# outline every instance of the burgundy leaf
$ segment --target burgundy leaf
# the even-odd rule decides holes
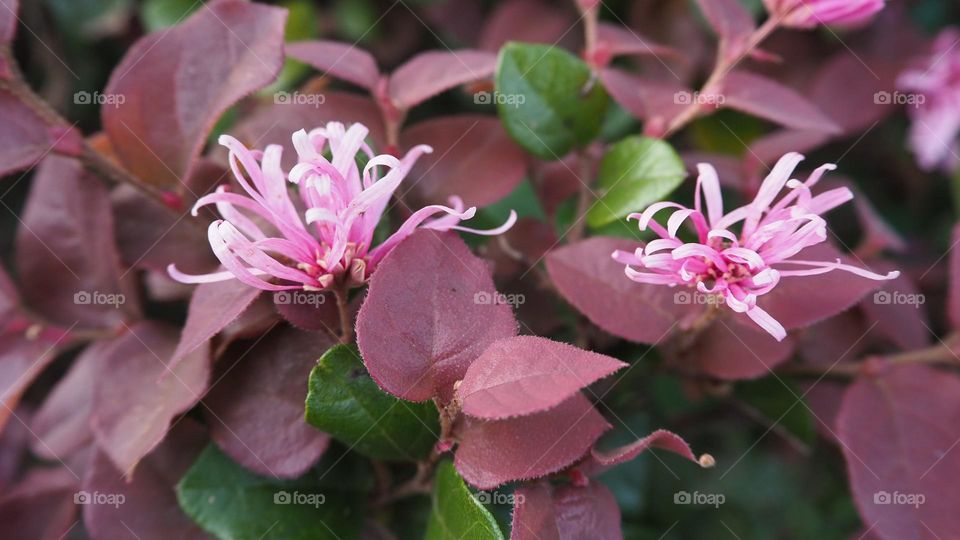
[[[102,108],[102,122],[114,150],[124,165],[147,182],[164,188],[182,190],[181,181],[188,176],[213,124],[225,110],[247,94],[268,84],[275,78],[283,63],[283,41],[286,10],[238,0],[219,0],[204,5],[185,22],[170,29],[145,36],[132,46],[112,74],[105,93],[124,97],[122,104]]]
[[[57,145],[59,140],[72,136],[72,132],[53,133],[39,115],[8,91],[0,90],[0,114],[4,120],[0,128],[0,176],[30,167],[39,161]],[[0,79],[4,67],[0,59]],[[0,8],[0,18],[5,10]],[[4,21],[0,20],[0,26]]]
[[[657,80],[632,74],[621,69],[611,68],[602,69],[600,75],[605,87],[615,101],[637,119],[646,119],[651,123],[664,126],[684,109],[685,105],[679,102],[676,98],[677,92],[686,91],[684,87],[674,80]]]
[[[925,298],[919,291],[908,275],[902,274],[894,280],[881,282],[880,289],[865,298],[860,305],[866,316],[871,327],[875,322],[876,330],[884,335],[895,345],[904,350],[911,350],[927,347],[932,336],[931,325],[927,318],[925,308]],[[876,264],[878,270],[887,271],[894,269],[892,264]]]
[[[191,539],[211,539],[179,507],[174,489],[176,484],[191,466],[206,443],[206,432],[190,419],[178,423],[160,446],[144,459],[132,481],[127,481],[114,466],[107,455],[98,451],[92,458],[84,479],[83,490],[86,494],[123,495],[122,505],[116,506],[105,504],[86,504],[83,508],[84,525],[93,540],[108,540],[133,536],[142,540]]]
[[[526,153],[507,135],[498,119],[479,115],[460,115],[432,119],[417,124],[401,133],[401,144],[408,149],[417,144],[427,144],[433,148],[433,153],[421,156],[408,177],[410,189],[426,202],[446,205],[450,196],[460,196],[467,206],[486,206],[504,198],[523,180],[527,167]]]
[[[679,455],[695,463],[699,463],[689,446],[681,437],[669,431],[661,429],[655,431],[649,435],[630,444],[608,451],[599,451],[595,447],[591,453],[592,460],[601,468],[608,468],[632,460],[645,451],[655,448],[663,449]],[[600,471],[593,471],[594,475]]]
[[[758,299],[758,305],[767,311],[788,330],[808,326],[818,321],[837,314],[851,307],[868,293],[881,286],[883,282],[872,280],[848,272],[834,271],[829,273],[813,276],[783,278],[774,290]],[[870,268],[862,261],[843,255],[826,242],[806,249],[793,258],[800,260],[834,261],[839,258],[843,263]]]
[[[837,424],[854,498],[863,520],[881,537],[890,540],[909,538],[948,538],[960,530],[960,492],[953,486],[960,472],[960,456],[955,447],[960,436],[960,377],[924,366],[903,366],[891,368],[878,376],[860,378],[850,386],[843,400]]]
[[[519,336],[499,340],[490,345],[470,367],[457,390],[464,412],[478,418],[494,420],[540,412],[558,405],[595,381],[607,376],[627,365],[613,358],[536,336]]]
[[[10,43],[14,38],[18,20],[17,16],[19,0],[0,0],[0,43],[5,44]]]
[[[20,301],[19,295],[13,282],[4,268],[0,264],[0,324],[5,326],[9,319],[18,313]]]
[[[58,540],[64,538],[76,524],[77,506],[73,500],[79,483],[78,479],[66,468],[33,469],[17,486],[6,492],[0,500],[0,523],[3,523],[3,536],[5,540]]]
[[[369,97],[341,92],[331,92],[325,91],[323,103],[315,105],[304,103],[278,103],[262,108],[239,124],[233,133],[239,140],[250,147],[262,148],[269,144],[279,144],[284,147],[282,164],[287,170],[297,163],[297,155],[292,144],[291,134],[301,129],[310,129],[323,126],[330,121],[336,121],[348,124],[356,122],[362,123],[370,129],[369,137],[377,147],[382,149],[385,143],[381,114],[375,103]]]
[[[287,45],[286,50],[287,55],[308,64],[322,72],[322,75],[327,75],[353,83],[371,92],[375,90],[380,77],[380,72],[375,59],[371,54],[355,45],[327,40],[318,40],[293,43]]]
[[[234,280],[198,285],[191,298],[186,321],[174,353],[170,360],[171,366],[175,366],[184,358],[198,349],[242,314],[262,291]]]
[[[133,294],[121,287],[119,256],[113,240],[113,223],[108,194],[102,182],[84,171],[77,161],[65,157],[50,156],[38,167],[17,236],[17,262],[25,301],[45,318],[66,328],[113,328],[119,326],[135,308]]]
[[[612,56],[629,55],[651,55],[657,57],[674,57],[679,55],[679,51],[667,46],[662,45],[640,36],[632,30],[619,24],[600,23],[597,30],[600,47],[605,48]]]
[[[556,5],[540,0],[507,0],[496,4],[487,19],[479,40],[480,47],[485,50],[496,51],[509,41],[521,41],[529,43],[542,43],[556,45],[569,33],[568,31],[575,20],[571,13],[565,12]]]
[[[896,107],[890,99],[886,104],[875,97],[878,92],[892,93],[895,89],[895,79],[903,65],[900,61],[891,63],[888,57],[869,57],[865,61],[861,54],[846,50],[836,54],[826,61],[815,76],[809,94],[812,101],[830,118],[842,127],[844,134],[854,134],[866,131],[895,111]]]
[[[388,90],[390,97],[396,106],[401,109],[408,109],[436,95],[460,85],[475,81],[489,78],[494,72],[496,61],[496,55],[487,51],[471,50],[457,51],[428,51],[419,54],[399,67],[390,77]]]
[[[340,331],[339,312],[334,294],[328,291],[297,291],[286,293],[277,293],[272,295],[271,300],[277,312],[288,322],[301,329],[312,331],[324,331],[333,335],[338,335]]]
[[[952,329],[960,329],[960,249],[956,249],[960,242],[960,223],[954,227],[951,237],[951,246],[954,248],[950,250],[949,261],[947,315]]]
[[[286,478],[299,476],[315,463],[329,443],[329,437],[304,422],[304,404],[307,392],[307,379],[318,358],[334,343],[325,334],[314,332],[309,333],[285,327],[271,333],[249,349],[232,348],[229,356],[218,363],[222,368],[212,390],[204,400],[206,405],[205,414],[211,427],[211,436],[220,448],[235,461],[258,474]]]
[[[732,72],[727,75],[718,92],[724,97],[724,105],[729,108],[766,119],[796,130],[808,130],[836,134],[840,132],[840,128],[816,106],[794,90],[763,76],[744,72]]]
[[[601,483],[594,481],[585,486],[564,485],[552,487],[548,482],[542,481],[535,484],[528,484],[516,489],[511,536],[511,540],[555,540],[581,538],[589,538],[599,540],[618,540],[623,538],[620,526],[620,509],[612,493]]]
[[[670,360],[671,365],[676,370],[694,375],[703,375],[726,380],[750,379],[766,375],[775,367],[789,359],[794,347],[792,339],[778,341],[761,329],[744,315],[732,313],[722,313],[706,330],[700,334],[690,348]]]
[[[609,237],[594,237],[589,239],[564,246],[551,252],[546,259],[547,271],[562,296],[601,328],[613,334],[636,342],[654,344],[667,337],[680,321],[697,316],[703,307],[675,302],[676,290],[668,287],[635,283],[626,277],[623,265],[613,260],[610,255],[617,249],[633,252],[639,244],[628,240]]]
[[[755,29],[753,17],[739,0],[697,0],[697,4],[700,8],[708,22],[719,37],[726,41],[739,41],[750,35]]]
[[[4,427],[12,415],[23,394],[38,375],[50,364],[57,354],[57,343],[52,343],[42,339],[31,339],[19,333],[5,333],[0,335],[0,431]],[[23,420],[13,420],[19,422]]]
[[[99,368],[99,360],[110,347],[112,342],[104,340],[93,343],[76,359],[68,372],[57,384],[31,419],[32,449],[35,454],[48,460],[60,460],[89,445],[93,438],[90,422],[96,378]]]
[[[454,234],[421,229],[395,247],[374,272],[367,297],[361,309],[357,324],[358,344],[368,371],[383,389],[403,399],[422,401],[438,395],[444,401],[451,397],[453,384],[463,378],[469,366],[495,340],[516,335],[516,324],[509,305],[485,300],[497,294],[486,262],[474,256],[461,239]]]
[[[196,404],[207,389],[210,369],[208,357],[205,351],[198,351],[183,358],[177,367],[169,367],[168,363],[176,346],[177,332],[173,329],[156,323],[144,322],[133,327],[125,334],[114,340],[101,357],[94,394],[92,424],[95,438],[100,449],[106,453],[119,471],[129,479],[139,461],[162,441],[173,419]]]
[[[511,419],[492,421],[470,420],[462,432],[455,458],[455,466],[465,480],[479,489],[491,489],[510,481],[538,478],[560,470],[578,460],[610,426],[583,395],[578,393],[554,408],[537,414]]]

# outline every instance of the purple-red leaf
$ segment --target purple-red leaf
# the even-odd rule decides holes
[[[23,394],[36,377],[43,371],[56,356],[57,352],[57,344],[38,339],[30,339],[19,333],[5,333],[0,335],[0,431],[4,427],[16,408]]]
[[[310,65],[327,75],[353,83],[371,92],[375,90],[380,76],[380,72],[375,59],[371,54],[355,45],[340,42],[325,40],[292,43],[286,46],[287,55]]]
[[[717,93],[723,96],[726,107],[766,119],[797,130],[808,130],[836,134],[840,132],[840,128],[816,106],[796,91],[766,77],[741,71],[729,73]]]
[[[100,180],[84,172],[80,164],[69,158],[50,156],[38,168],[17,236],[17,262],[25,301],[48,320],[67,328],[113,328],[125,321],[127,312],[135,312],[133,295],[120,286],[120,263],[113,237],[113,220],[107,191]]]
[[[132,46],[111,76],[104,94],[124,97],[117,106],[102,107],[102,123],[115,152],[126,167],[147,182],[164,188],[182,190],[182,182],[188,175],[214,123],[226,109],[251,92],[268,84],[275,78],[283,63],[283,42],[286,10],[238,0],[220,0],[203,6],[185,22],[168,30],[148,35]]]
[[[463,378],[469,366],[495,340],[516,335],[516,324],[509,305],[483,300],[493,297],[496,293],[487,263],[473,255],[461,239],[454,234],[421,229],[395,247],[374,272],[367,297],[361,309],[357,324],[358,344],[368,371],[381,388],[403,399],[421,401],[437,396],[444,400],[451,398],[453,384]]]
[[[194,352],[241,315],[262,291],[234,280],[198,285],[191,298],[186,321],[174,353],[170,359],[171,366],[175,366],[186,356]]]
[[[674,297],[677,290],[667,287],[635,283],[626,277],[623,265],[613,260],[610,255],[617,249],[633,252],[639,244],[628,240],[608,237],[595,237],[553,250],[546,258],[547,271],[563,297],[601,328],[613,334],[636,342],[654,344],[665,338],[681,320],[696,315],[704,306],[676,303]]]
[[[333,343],[325,334],[316,332],[307,333],[287,327],[273,332],[249,349],[238,350],[218,363],[222,368],[216,384],[203,402],[207,405],[205,412],[214,442],[236,462],[261,475],[288,478],[299,476],[316,462],[328,445],[329,437],[304,422],[304,405],[310,371],[320,357]]]
[[[493,421],[471,420],[462,433],[455,459],[456,468],[467,482],[480,489],[490,489],[511,481],[538,478],[562,469],[582,457],[594,443],[610,426],[582,394],[578,393],[556,407],[544,412],[518,418]]]
[[[951,327],[955,330],[960,329],[960,251],[957,247],[960,243],[960,223],[953,228],[951,239],[951,245],[954,248],[950,250],[948,270],[948,289],[947,314]]]
[[[432,119],[417,124],[401,133],[401,144],[408,149],[417,144],[427,144],[433,148],[433,153],[421,156],[408,177],[410,189],[426,202],[446,205],[450,196],[460,196],[467,206],[486,206],[504,198],[523,180],[527,167],[526,154],[507,134],[499,120],[487,116],[473,115],[460,115]]]
[[[601,483],[594,481],[585,486],[564,485],[552,486],[547,482],[542,481],[534,484],[528,484],[516,489],[510,540],[554,540],[587,538],[599,540],[618,540],[622,538],[620,523],[620,509],[612,493]]]
[[[613,358],[536,336],[517,336],[496,341],[481,354],[468,370],[457,391],[464,412],[478,418],[494,420],[540,412],[558,405],[585,387],[627,365]]]
[[[960,531],[960,492],[955,487],[955,480],[960,474],[960,454],[956,447],[960,434],[960,379],[953,374],[922,366],[892,367],[880,376],[859,378],[846,392],[837,421],[838,434],[845,459],[855,502],[864,520],[878,536],[890,540],[909,538],[948,538]]]
[[[871,295],[866,296],[860,305],[871,326],[876,325],[876,330],[881,333],[895,345],[904,350],[913,350],[928,346],[932,337],[931,325],[927,318],[925,308],[926,298],[919,291],[908,275],[902,274],[894,280],[882,282],[881,287]],[[878,265],[881,270],[891,270],[893,265]]]
[[[18,20],[18,0],[0,0],[0,43],[7,44],[11,42],[14,38]]]
[[[210,367],[206,351],[198,351],[183,358],[177,367],[167,365],[176,345],[177,334],[174,329],[156,323],[146,322],[132,327],[128,332],[113,341],[101,357],[94,396],[92,424],[97,444],[109,457],[121,474],[131,479],[136,464],[163,440],[170,425],[171,420],[197,403],[207,389]]]
[[[766,375],[775,367],[788,359],[795,348],[791,338],[778,341],[742,314],[730,313],[721,314],[708,328],[701,333],[689,348],[670,360],[673,368],[679,371],[697,375],[705,375],[726,380],[750,379]]]
[[[5,492],[0,501],[0,521],[3,525],[3,536],[5,540],[56,540],[64,538],[76,524],[77,505],[73,499],[80,481],[66,468],[42,468],[33,471],[15,487]]]
[[[600,46],[606,49],[611,56],[630,55],[651,55],[659,58],[660,56],[675,57],[680,53],[673,48],[659,44],[642,37],[632,30],[620,24],[600,23],[598,27],[598,39]]]
[[[391,75],[388,88],[389,96],[399,109],[408,109],[436,95],[460,85],[488,78],[495,72],[496,55],[487,51],[469,50],[457,51],[429,51],[421,53],[402,65]]]
[[[0,115],[4,119],[0,129],[0,176],[32,166],[52,150],[61,136],[66,137],[72,136],[67,132],[57,134],[50,131],[45,123],[39,115],[8,91],[0,90]],[[4,67],[0,58],[0,79]],[[0,8],[0,18],[5,10]]]
[[[204,447],[206,440],[206,432],[192,420],[187,419],[177,424],[161,445],[142,461],[133,480],[127,482],[103,452],[96,452],[85,475],[83,489],[88,496],[93,495],[123,497],[122,504],[117,506],[101,503],[83,505],[84,526],[93,540],[108,540],[132,536],[144,540],[164,540],[172,538],[189,540],[210,539],[179,507],[174,488]]]
[[[743,47],[746,43],[747,38],[752,34],[755,28],[753,17],[740,0],[697,0],[697,3],[708,22],[721,40],[721,47],[725,58],[732,59],[743,53]]]
[[[569,30],[575,21],[571,13],[565,12],[557,6],[542,0],[507,0],[496,4],[487,19],[479,40],[480,47],[487,50],[496,51],[509,41],[522,41],[528,43],[538,43],[562,45],[561,40],[571,34]]]
[[[643,438],[632,443],[609,451],[601,451],[594,448],[591,453],[591,458],[601,470],[632,460],[642,453],[650,449],[656,448],[670,451],[696,463],[699,463],[689,446],[681,437],[672,432],[660,429]],[[591,472],[595,475],[600,470]]]

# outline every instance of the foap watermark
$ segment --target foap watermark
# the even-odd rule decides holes
[[[111,106],[118,107],[126,102],[126,97],[122,94],[102,93],[98,91],[92,93],[85,91],[78,91],[73,95],[74,104],[79,105],[90,105]]]
[[[273,293],[273,299],[275,304],[284,305],[306,305],[316,307],[323,305],[326,300],[326,295],[319,293],[312,293],[296,290],[290,291],[281,291]]]
[[[125,295],[120,293],[104,293],[97,291],[79,291],[74,294],[73,302],[77,305],[111,305],[116,308],[125,303]]]
[[[674,504],[685,505],[702,505],[713,506],[716,508],[725,503],[725,495],[717,493],[702,493],[698,491],[691,492],[679,491],[674,494]]]
[[[279,491],[274,493],[274,504],[281,505],[301,505],[319,507],[325,503],[325,495],[321,493],[302,493],[298,491],[289,492],[285,491]]]
[[[96,491],[92,492],[82,491],[74,492],[74,504],[83,505],[108,505],[117,508],[125,502],[125,495],[120,493],[103,493]]]
[[[917,107],[923,105],[926,101],[926,96],[923,94],[903,93],[898,91],[891,92],[885,91],[879,91],[874,94],[874,104],[879,105],[905,105]]]
[[[703,293],[695,290],[683,290],[675,292],[673,301],[677,305],[706,305],[710,306],[717,305],[721,305],[725,303],[724,297],[720,295]]]
[[[497,305],[504,304],[514,306],[518,306],[525,303],[525,295],[520,293],[512,294],[505,294],[498,292],[491,293],[484,291],[480,291],[474,294],[474,303],[482,305]]]
[[[486,505],[508,505],[513,506],[516,504],[523,504],[525,498],[522,494],[493,492],[481,491],[475,495],[475,499],[481,504]]]
[[[883,491],[874,492],[873,499],[874,505],[904,505],[913,506],[916,508],[925,503],[925,495],[918,493],[902,493],[898,491],[891,492]]]
[[[293,92],[279,91],[273,95],[274,103],[278,105],[306,105],[315,107],[319,107],[325,103],[325,95],[317,93],[302,93],[298,91]]]
[[[679,91],[674,94],[674,103],[680,105],[697,105],[720,106],[725,104],[726,100],[724,94],[712,93],[707,93],[684,91]]]
[[[504,94],[496,91],[492,92],[484,91],[474,92],[474,104],[488,104],[509,105],[514,107],[518,107],[524,104],[526,100],[524,94]]]
[[[873,300],[876,305],[904,305],[913,306],[918,309],[925,303],[925,295],[917,293],[904,293],[896,291],[892,292],[884,291],[878,291],[873,295]]]

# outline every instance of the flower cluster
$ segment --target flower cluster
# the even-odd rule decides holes
[[[822,274],[834,270],[843,270],[874,280],[894,279],[898,272],[881,275],[836,261],[819,261],[793,258],[806,248],[826,241],[826,224],[822,214],[852,199],[852,193],[845,187],[831,189],[813,197],[811,189],[826,171],[836,168],[831,163],[814,170],[805,183],[789,178],[804,156],[792,152],[782,157],[762,184],[754,201],[724,214],[718,174],[710,164],[700,164],[693,210],[672,202],[659,202],[651,205],[643,212],[628,217],[637,220],[641,230],[652,229],[659,237],[632,253],[619,251],[613,253],[613,258],[626,266],[625,273],[633,281],[650,284],[695,286],[699,292],[720,296],[734,312],[744,313],[779,341],[786,337],[786,331],[778,321],[757,305],[757,299],[776,287],[781,278]],[[684,222],[692,223],[698,241],[686,243],[678,237],[678,230]],[[676,208],[664,227],[652,218],[665,208]],[[775,202],[785,186],[791,190]],[[732,230],[740,223],[739,235]]]
[[[347,127],[332,121],[322,128],[294,133],[292,139],[299,161],[286,175],[281,166],[282,146],[270,145],[262,152],[249,150],[233,137],[222,135],[219,142],[229,149],[229,161],[234,177],[246,195],[234,193],[224,186],[198,200],[192,211],[195,216],[199,208],[213,204],[222,218],[211,223],[207,232],[211,247],[226,270],[202,275],[186,275],[172,265],[168,269],[172,278],[185,283],[202,283],[236,279],[253,287],[274,291],[295,289],[320,290],[334,286],[353,286],[363,284],[383,258],[401,241],[419,227],[442,231],[455,230],[492,235],[507,231],[517,219],[512,211],[508,221],[494,230],[481,231],[458,226],[460,221],[472,218],[477,210],[473,207],[464,209],[462,199],[451,197],[451,206],[431,205],[416,211],[386,240],[374,247],[374,232],[394,193],[419,157],[433,150],[424,144],[414,147],[401,159],[388,155],[376,155],[365,141],[369,130],[360,123]],[[296,185],[297,197],[292,197],[288,182]]]
[[[956,47],[960,39],[960,31],[950,28],[941,32],[936,38],[931,54],[922,60],[920,64],[902,73],[898,80],[898,86],[906,91],[919,93],[924,99],[908,110],[912,123],[909,136],[909,144],[921,167],[926,170],[933,170],[938,168],[953,169],[957,164],[956,138],[960,129],[960,50]]]
[[[763,0],[766,8],[770,15],[779,19],[782,26],[796,28],[812,28],[818,25],[827,25],[843,27],[857,26],[866,22],[884,7],[886,0]]]

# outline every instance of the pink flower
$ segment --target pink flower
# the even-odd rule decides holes
[[[361,124],[353,124],[347,129],[340,123],[332,122],[307,134],[303,129],[293,134],[293,143],[298,155],[298,163],[286,175],[281,167],[282,146],[270,145],[262,152],[249,150],[233,137],[222,135],[218,141],[229,149],[229,162],[235,178],[247,195],[232,193],[224,186],[198,200],[192,211],[196,217],[199,208],[213,204],[223,219],[214,221],[208,229],[209,243],[227,271],[201,275],[186,275],[172,265],[167,269],[173,278],[184,283],[206,283],[236,278],[249,286],[272,291],[295,289],[322,290],[337,284],[349,286],[364,283],[380,261],[400,242],[420,226],[440,231],[455,230],[492,235],[507,231],[517,219],[513,211],[506,223],[494,230],[479,231],[458,226],[459,221],[472,218],[477,210],[473,207],[465,210],[459,197],[451,197],[452,208],[440,205],[429,205],[415,212],[386,240],[374,247],[374,232],[394,193],[419,156],[433,149],[420,144],[399,160],[391,155],[376,155],[364,141],[369,130]],[[357,162],[358,155],[365,162],[362,171]],[[296,191],[299,197],[290,198],[291,191]],[[287,180],[297,187],[289,190]]]
[[[787,335],[780,323],[757,305],[757,299],[776,287],[781,278],[817,275],[834,270],[842,270],[875,280],[894,279],[899,272],[880,275],[836,261],[817,261],[792,258],[804,249],[827,240],[826,222],[820,215],[852,199],[852,192],[844,186],[813,196],[810,189],[826,171],[836,169],[832,164],[822,165],[803,183],[789,178],[803,157],[795,152],[782,157],[764,181],[753,202],[724,214],[717,171],[709,164],[700,164],[693,210],[672,202],[661,202],[651,205],[642,213],[628,216],[638,220],[640,230],[652,229],[660,237],[631,253],[619,251],[613,253],[613,258],[626,265],[625,274],[634,281],[649,284],[694,286],[702,293],[716,296],[735,312],[744,313],[779,341]],[[677,237],[678,230],[684,222],[692,223],[698,241],[686,243]],[[664,227],[651,218],[664,208],[676,208]],[[785,186],[791,190],[774,203]],[[741,223],[739,235],[731,229]]]
[[[941,32],[935,40],[932,53],[917,66],[902,73],[898,80],[898,86],[903,90],[916,93],[912,98],[908,111],[911,121],[909,144],[920,166],[927,171],[939,168],[954,169],[958,161],[956,140],[960,127],[960,50],[956,47],[960,39],[960,31],[950,28]]]
[[[806,29],[821,25],[827,25],[845,27],[857,26],[867,21],[884,7],[886,0],[762,0],[769,14],[779,20],[781,26]]]

